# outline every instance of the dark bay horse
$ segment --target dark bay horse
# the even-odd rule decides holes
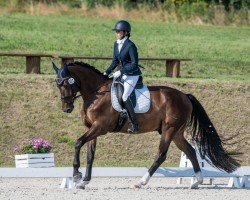
[[[222,142],[217,132],[201,104],[192,94],[185,94],[173,88],[162,86],[149,86],[151,101],[150,110],[146,113],[141,114],[136,114],[139,126],[139,131],[137,134],[154,131],[158,131],[161,136],[158,152],[154,161],[148,171],[134,187],[140,187],[147,184],[150,178],[161,164],[165,161],[167,152],[171,141],[175,143],[179,149],[187,155],[193,166],[196,178],[196,182],[191,187],[196,188],[203,180],[201,170],[199,166],[194,148],[188,143],[184,136],[184,132],[188,125],[192,127],[192,138],[198,138],[198,145],[201,156],[209,160],[211,164],[219,169],[227,172],[231,172],[237,169],[241,165],[222,147]],[[110,91],[112,80],[93,67],[85,63],[79,62],[75,62],[63,66],[61,69],[57,68],[53,62],[53,67],[57,74],[56,82],[61,94],[62,108],[63,112],[71,113],[74,108],[74,101],[77,97],[78,91],[84,102],[81,112],[82,121],[87,130],[75,143],[75,151],[73,165],[73,180],[76,188],[84,188],[87,183],[91,180],[92,166],[96,149],[97,137],[108,132],[114,132],[120,114],[112,108]],[[79,156],[81,147],[87,142],[87,163],[85,176],[82,180],[82,175],[79,171],[80,164],[80,160]],[[127,133],[128,121],[125,125],[119,132]]]

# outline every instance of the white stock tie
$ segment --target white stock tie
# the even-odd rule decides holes
[[[121,49],[123,45],[123,41],[121,40],[117,40],[118,48],[120,54]]]

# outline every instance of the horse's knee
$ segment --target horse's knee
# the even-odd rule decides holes
[[[74,146],[75,149],[79,150],[84,144],[85,143],[81,140],[77,140]]]

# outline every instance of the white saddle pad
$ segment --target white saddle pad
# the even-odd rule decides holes
[[[135,89],[136,99],[136,106],[134,109],[136,114],[137,113],[146,113],[150,108],[150,93],[147,86],[146,85],[142,85],[144,86],[140,89]],[[113,108],[117,111],[120,112],[122,111],[122,108],[118,101],[117,95],[117,89],[118,88],[114,87],[114,82],[111,87],[111,99]]]

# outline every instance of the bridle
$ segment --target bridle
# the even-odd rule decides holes
[[[61,94],[61,101],[64,101],[71,100],[70,104],[71,103],[75,103],[73,102],[84,94],[82,94],[76,95],[78,91],[77,91],[73,88],[78,88],[78,89],[80,88],[80,84],[76,81],[76,79],[71,76],[67,76],[69,77],[61,78],[56,78],[56,82],[58,87],[61,87],[63,85],[64,81],[68,80],[68,82],[70,86],[71,90],[73,94],[74,95],[68,96],[62,96]],[[91,94],[97,91],[102,87],[106,85],[106,84],[98,86],[96,89],[95,89],[88,94]],[[107,91],[103,91],[106,92],[110,92],[109,90]],[[60,81],[60,82],[58,81],[59,79]]]
[[[70,76],[63,78],[56,78],[56,82],[58,87],[61,87],[66,80],[68,81],[70,88],[73,94],[74,95],[66,96],[61,95],[61,101],[72,101],[69,103],[74,103],[74,101],[78,98],[82,96],[82,94],[76,95],[78,91],[74,88],[80,88],[79,83],[76,83],[78,82],[74,80],[76,79]]]
[[[78,98],[82,96],[82,94],[78,94],[80,95],[77,95],[73,96],[75,95],[71,96],[61,96],[61,100],[63,100],[70,99],[71,97],[73,103],[77,98]]]

